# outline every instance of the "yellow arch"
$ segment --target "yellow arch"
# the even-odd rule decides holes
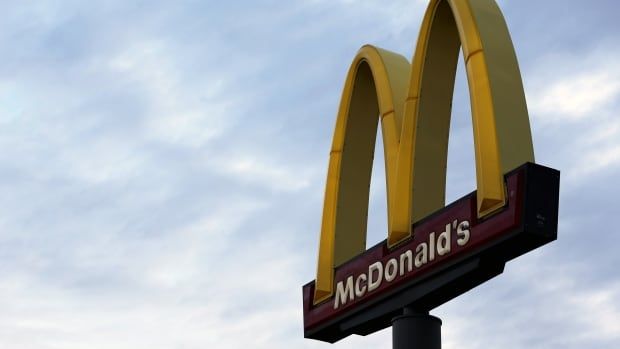
[[[506,197],[503,175],[521,164],[534,161],[534,156],[528,114],[516,55],[501,11],[493,0],[431,0],[425,15],[410,71],[408,92],[404,93],[403,77],[409,66],[400,56],[366,46],[361,49],[351,67],[344,89],[336,125],[326,188],[314,300],[318,303],[332,296],[334,267],[362,252],[365,247],[368,188],[374,143],[370,147],[368,139],[376,138],[376,115],[382,114],[388,200],[388,246],[392,247],[411,236],[411,224],[444,206],[447,152],[452,96],[459,49],[462,44],[469,86],[473,121],[476,162],[478,217],[489,215],[505,205]],[[355,126],[371,121],[374,114],[374,126]],[[373,74],[365,73],[360,68],[365,66]]]
[[[402,103],[406,95],[409,70],[409,62],[402,56],[370,46],[364,46],[359,51],[349,69],[342,95],[336,123],[330,155],[324,203],[315,294],[315,300],[320,301],[331,296],[333,288],[333,268],[365,250],[369,187],[379,115],[381,119],[385,157],[388,206],[388,213],[393,206],[392,199],[394,197],[396,165],[404,105]]]

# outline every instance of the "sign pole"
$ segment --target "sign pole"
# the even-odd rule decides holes
[[[440,319],[425,312],[417,311],[410,307],[403,308],[403,314],[392,319],[392,327],[393,349],[441,349],[441,325],[442,323]]]

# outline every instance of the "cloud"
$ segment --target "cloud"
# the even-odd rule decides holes
[[[615,62],[620,55],[620,50],[616,47],[609,47],[605,46],[596,48],[584,55],[576,55],[571,52],[555,52],[547,53],[533,69],[528,72],[528,100],[530,109],[533,115],[541,121],[554,122],[571,122],[584,121],[603,116],[608,109],[613,107],[620,92],[620,70]]]
[[[0,177],[0,346],[10,348],[244,348],[324,348],[326,344],[302,339],[301,285],[314,278],[317,242],[330,139],[340,91],[349,64],[358,47],[369,42],[410,55],[426,1],[373,2],[344,0],[283,3],[258,2],[250,4],[181,1],[148,3],[52,1],[22,2],[7,7],[0,17]],[[566,38],[557,38],[558,46],[545,52],[521,51],[529,64],[524,72],[539,160],[563,171],[560,239],[550,247],[510,263],[505,275],[435,311],[444,319],[444,346],[456,348],[546,346],[608,348],[618,340],[617,329],[619,285],[609,270],[618,263],[609,224],[617,188],[610,183],[618,175],[620,125],[616,119],[619,95],[616,42],[599,42],[597,49],[576,52]],[[460,146],[465,136],[471,144],[471,126],[455,122],[450,155],[456,165],[449,188],[460,185],[469,192],[474,181],[459,167],[471,158]],[[385,192],[382,174],[375,174],[372,185],[369,240],[385,239]],[[338,348],[390,347],[390,330],[364,337],[351,336],[338,344]],[[469,115],[469,106],[456,103],[455,113]],[[383,172],[380,147],[374,172]],[[528,29],[515,23],[511,28],[518,35]],[[530,309],[539,310],[540,316],[532,317]]]
[[[221,135],[238,116],[240,110],[238,98],[243,97],[237,92],[233,94],[225,88],[224,74],[209,74],[208,85],[182,85],[180,68],[171,56],[174,49],[162,40],[146,40],[132,46],[110,58],[108,65],[112,73],[121,77],[132,84],[144,87],[149,97],[146,124],[148,132],[156,140],[195,147],[201,146],[213,138]]]
[[[573,74],[565,79],[554,82],[533,101],[532,107],[535,112],[548,115],[561,115],[560,118],[571,121],[588,117],[593,113],[609,105],[617,96],[620,91],[620,74],[615,74],[604,68],[602,72],[589,72]]]
[[[221,166],[214,166],[215,170],[219,170],[226,174],[237,177],[242,182],[250,182],[259,183],[266,186],[272,190],[286,190],[297,191],[308,186],[309,182],[300,171],[296,171],[280,165],[280,166],[267,163],[255,158],[242,158],[234,157],[232,160],[224,162]]]
[[[566,170],[565,183],[570,185],[580,183],[594,177],[608,174],[617,170],[619,149],[617,111],[620,94],[620,70],[614,62],[620,55],[617,44],[602,41],[586,53],[578,55],[570,51],[548,52],[525,74],[526,88],[529,107],[536,138],[536,131],[547,139],[550,146],[537,147],[544,150],[552,150],[548,155],[543,153],[543,158],[551,157],[560,169]]]

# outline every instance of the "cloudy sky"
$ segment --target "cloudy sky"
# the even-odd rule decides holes
[[[347,0],[273,1],[13,1],[0,1],[0,325],[0,347],[15,349],[77,349],[310,348],[328,348],[327,344],[302,338],[301,285],[314,278],[324,182],[335,116],[346,71],[359,46],[370,43],[411,57],[427,0],[363,1]],[[443,319],[443,348],[614,348],[620,340],[619,214],[620,178],[620,5],[614,0],[500,1],[517,50],[529,105],[537,162],[562,170],[559,240],[508,264],[503,275],[432,312]],[[475,190],[472,131],[466,80],[461,66],[457,77],[449,154],[448,201]],[[382,150],[379,142],[371,193],[368,245],[385,239],[386,217]],[[352,336],[336,344],[336,348],[391,348],[390,329],[365,337]]]

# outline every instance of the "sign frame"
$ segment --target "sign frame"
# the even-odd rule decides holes
[[[315,285],[314,281],[303,286],[304,337],[333,343],[352,334],[366,335],[390,326],[392,318],[401,314],[404,307],[411,307],[423,312],[427,312],[502,273],[506,262],[552,241],[556,240],[559,202],[559,171],[531,163],[527,163],[505,175],[508,191],[508,201],[505,207],[490,217],[478,218],[475,213],[476,192],[472,192],[415,224],[412,228],[418,235],[419,227],[438,226],[439,222],[445,222],[447,217],[463,217],[463,210],[468,211],[466,219],[471,219],[470,232],[472,241],[476,240],[476,245],[464,245],[462,250],[439,261],[419,275],[414,275],[393,287],[384,289],[377,289],[374,297],[361,299],[342,311],[334,310],[336,301],[332,298],[315,305],[312,298]],[[335,269],[335,276],[342,275],[341,271],[366,270],[376,256],[386,260],[398,255],[416,242],[414,236],[393,249],[388,248],[387,239]],[[481,225],[485,225],[482,236],[478,236]],[[418,236],[418,240],[424,240],[427,236]]]

